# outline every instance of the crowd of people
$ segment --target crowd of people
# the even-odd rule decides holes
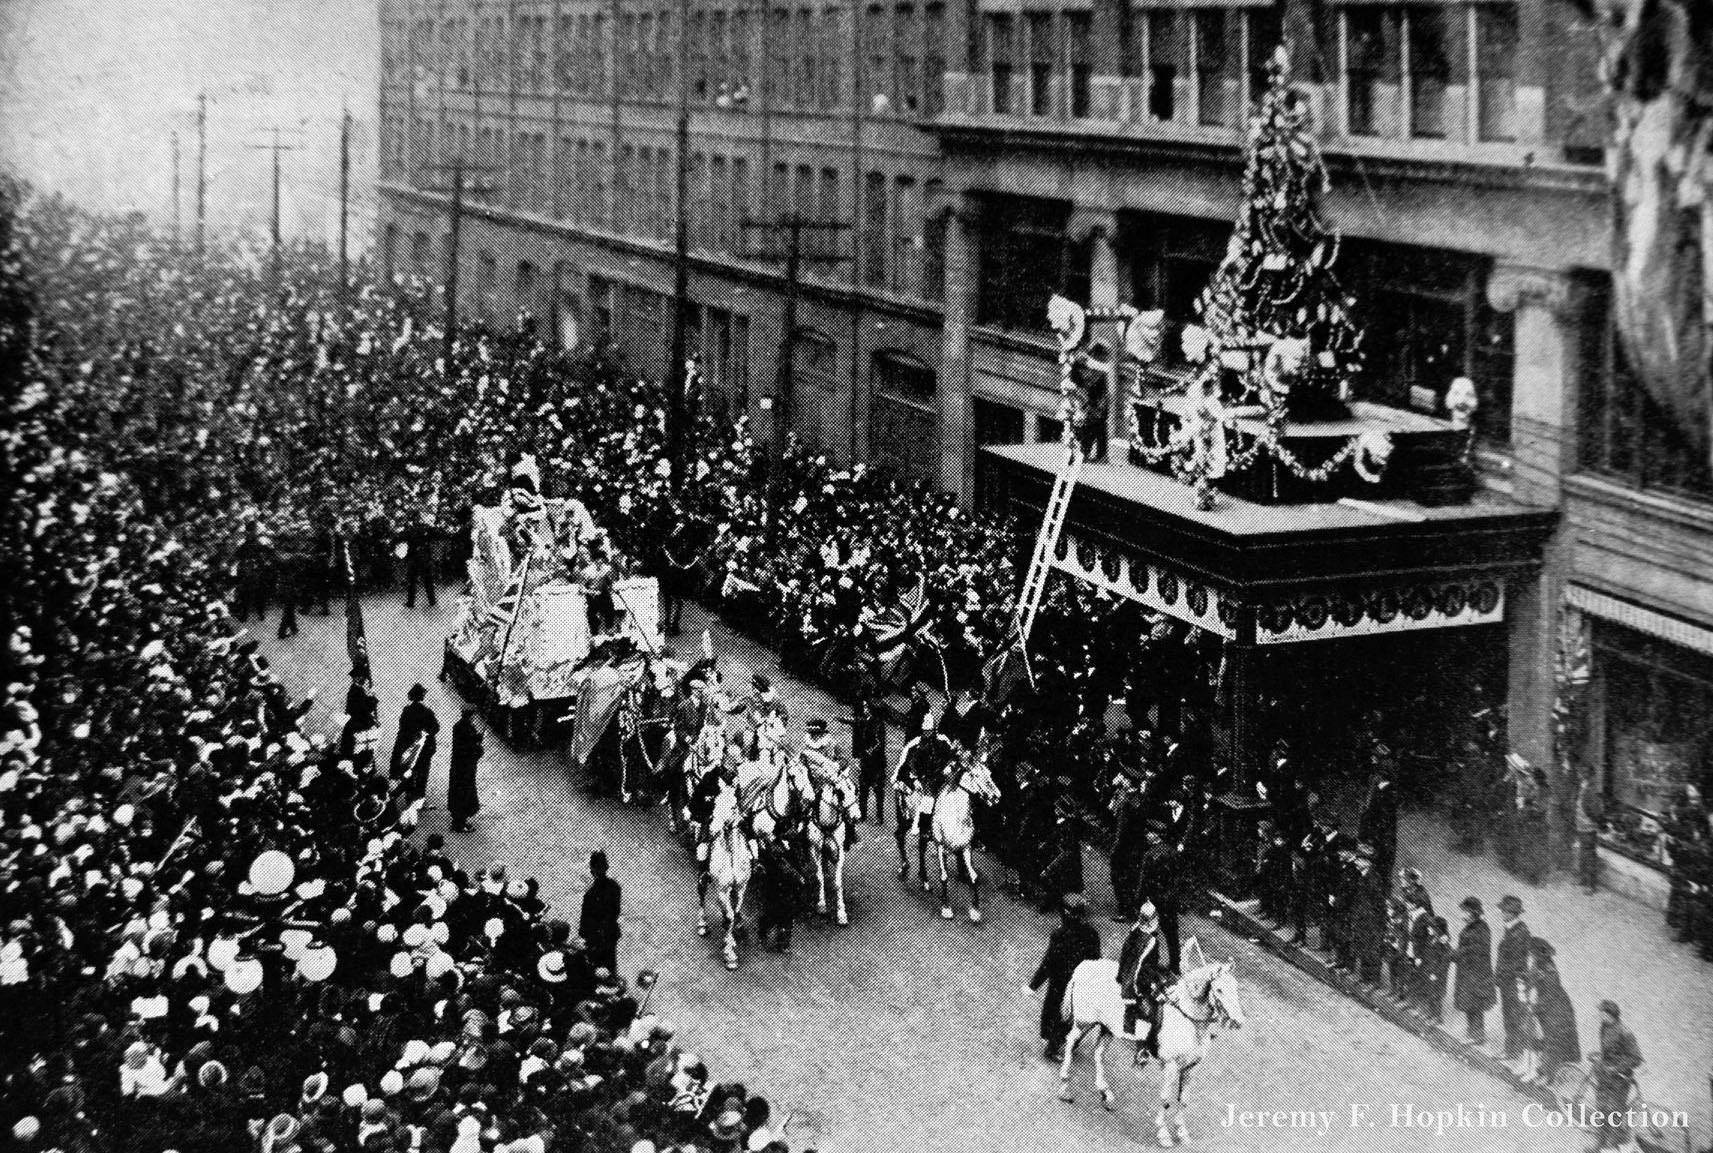
[[[6,184],[0,220],[0,373],[11,381],[0,438],[6,486],[0,540],[8,576],[0,744],[0,1112],[12,1148],[96,1153],[439,1150],[443,1153],[786,1149],[767,1099],[736,1081],[718,1083],[649,1006],[651,976],[619,976],[611,889],[597,880],[576,933],[543,902],[537,883],[413,834],[414,761],[377,760],[374,708],[348,707],[343,731],[326,735],[303,726],[311,707],[278,679],[235,615],[263,607],[251,599],[227,604],[233,558],[281,533],[312,543],[321,528],[420,509],[408,476],[382,464],[389,449],[348,428],[350,444],[313,449],[312,429],[360,419],[359,374],[347,367],[339,389],[289,391],[328,351],[312,337],[331,323],[288,286],[276,293],[255,258],[217,247],[193,266],[134,221],[99,218]]]

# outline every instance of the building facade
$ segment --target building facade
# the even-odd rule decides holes
[[[1611,860],[1639,889],[1658,890],[1649,823],[1685,784],[1713,783],[1713,475],[1628,379],[1609,310],[1610,206],[1597,33],[1566,0],[1304,0],[897,0],[802,4],[561,0],[383,0],[381,258],[392,271],[444,275],[453,166],[463,160],[474,187],[460,247],[462,307],[497,324],[528,311],[570,343],[607,335],[639,373],[664,373],[670,328],[677,99],[689,99],[692,336],[716,403],[747,414],[763,437],[786,425],[834,458],[877,461],[977,502],[985,446],[1056,442],[1056,368],[1043,305],[1052,290],[1095,305],[1130,303],[1182,323],[1224,249],[1237,208],[1246,123],[1274,48],[1285,39],[1332,177],[1324,209],[1344,237],[1337,267],[1364,310],[1371,401],[1437,418],[1453,378],[1476,382],[1480,498],[1555,513],[1536,557],[1507,577],[1500,674],[1512,746],[1539,765],[1551,761],[1561,636],[1587,636],[1593,677],[1577,697],[1575,760],[1593,768],[1620,815]],[[837,227],[806,231],[789,398],[777,398],[786,232],[744,225],[794,216]],[[1127,436],[1127,413],[1113,404],[1111,433]]]

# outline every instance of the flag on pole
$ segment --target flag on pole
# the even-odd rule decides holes
[[[341,547],[346,580],[346,632],[347,650],[354,676],[371,679],[371,668],[362,607],[358,597],[354,568],[350,553],[348,542],[342,542]]]
[[[996,709],[1002,706],[1023,682],[1033,683],[1033,672],[1026,652],[1019,640],[1013,639],[1012,643],[987,661],[983,669],[985,701],[990,708]]]
[[[490,611],[490,620],[498,621],[497,614],[506,613],[500,642],[491,667],[490,685],[496,683],[509,651],[515,626],[519,617],[530,564],[534,554],[532,549],[524,557],[518,568],[517,573],[500,599]]]
[[[929,627],[929,603],[924,575],[919,575],[917,585],[894,606],[875,615],[872,626],[874,651],[882,666],[889,669],[903,659],[911,645],[927,638]]]

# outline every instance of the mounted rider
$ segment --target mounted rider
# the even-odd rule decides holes
[[[910,797],[916,818],[919,855],[919,872],[925,873],[925,845],[932,835],[932,819],[936,797],[943,788],[959,754],[955,746],[938,732],[932,708],[923,714],[920,734],[907,742],[901,753],[893,784],[895,793],[899,798]],[[901,824],[895,833],[902,859],[905,830]],[[907,864],[900,864],[900,877],[908,875]]]
[[[817,783],[823,777],[831,778],[834,795],[834,802],[845,813],[845,849],[851,849],[861,840],[855,831],[860,819],[855,787],[851,780],[847,763],[841,756],[829,733],[826,721],[817,717],[809,720],[805,727],[806,732],[800,756],[804,765],[810,772],[811,781]]]
[[[1152,901],[1144,900],[1138,910],[1137,917],[1122,946],[1119,959],[1118,981],[1121,996],[1126,1005],[1125,1032],[1136,1036],[1138,1022],[1146,1017],[1147,1031],[1138,1036],[1137,1060],[1155,1055],[1160,1012],[1159,1008],[1169,973],[1164,941],[1161,935],[1157,910]]]

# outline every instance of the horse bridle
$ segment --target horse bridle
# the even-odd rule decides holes
[[[1213,977],[1209,976],[1204,997],[1189,998],[1197,1002],[1205,1002],[1208,1010],[1206,1016],[1197,1016],[1184,1007],[1183,1001],[1188,995],[1182,992],[1183,982],[1175,983],[1164,999],[1165,1003],[1169,1005],[1193,1024],[1202,1025],[1229,1025],[1232,1020],[1221,999],[1216,996],[1213,987]]]

